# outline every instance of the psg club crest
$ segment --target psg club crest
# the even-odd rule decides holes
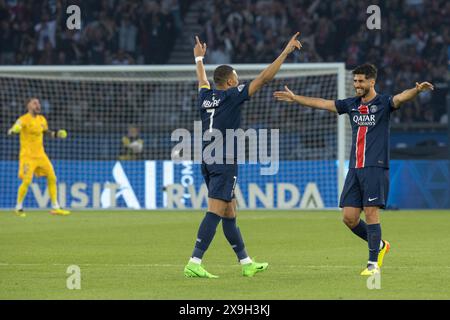
[[[376,113],[378,109],[376,105],[374,105],[370,107],[370,112],[372,113]]]

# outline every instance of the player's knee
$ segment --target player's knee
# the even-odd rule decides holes
[[[379,219],[379,211],[377,207],[366,207],[368,208],[364,208],[365,218],[366,216],[366,222],[370,224],[377,223],[378,223]]]
[[[217,199],[209,198],[208,203],[208,211],[212,212],[222,217],[226,216],[228,207],[227,202]]]
[[[224,217],[227,218],[235,218],[236,216],[235,211],[233,210],[227,209],[224,213]]]
[[[343,218],[342,220],[345,225],[351,229],[352,229],[357,226],[359,220],[360,219],[355,217],[349,216],[343,216]]]
[[[365,219],[367,224],[375,224],[379,223],[379,217],[377,211],[376,213],[372,213],[368,214],[365,215]]]
[[[22,186],[23,186],[28,188],[30,185],[32,181],[32,179],[28,178],[24,178],[22,181]]]

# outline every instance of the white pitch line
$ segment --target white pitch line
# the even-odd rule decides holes
[[[185,266],[181,264],[78,264],[78,266],[83,267],[132,267],[143,268],[166,267],[179,267],[181,268]],[[348,265],[280,265],[281,267],[286,268],[293,268],[316,269],[350,269],[361,268],[361,265],[356,265],[352,266]],[[74,264],[72,263],[63,264],[61,263],[50,264],[36,263],[0,263],[0,267],[15,266],[33,267],[42,266],[69,266]],[[382,268],[385,269],[450,269],[450,266],[386,266]],[[229,265],[227,266],[215,264],[208,264],[208,266],[213,267],[241,267],[238,265]]]
[[[78,266],[89,267],[89,266],[96,267],[182,267],[185,265],[163,264],[77,264]],[[69,263],[65,264],[59,263],[52,264],[26,263],[0,263],[0,267],[5,266],[27,266],[25,267],[31,266],[29,267],[36,266],[65,266],[76,265],[73,263]]]

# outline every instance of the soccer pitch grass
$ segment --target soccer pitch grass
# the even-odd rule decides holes
[[[73,212],[70,217],[52,216],[42,211],[27,212],[27,218],[16,217],[12,212],[0,211],[0,299],[240,299],[450,299],[450,211],[386,211],[382,213],[383,237],[391,242],[391,252],[386,256],[381,278],[381,289],[368,290],[365,277],[359,275],[367,260],[367,245],[344,227],[339,211],[240,211],[238,220],[249,254],[257,260],[270,262],[267,271],[252,278],[241,277],[241,270],[219,224],[216,236],[203,260],[207,270],[221,277],[217,279],[193,279],[183,277],[183,269],[192,251],[198,226],[205,213],[190,211],[123,211],[101,212],[91,211]],[[68,290],[66,286],[68,265],[78,265],[81,269],[81,290]]]

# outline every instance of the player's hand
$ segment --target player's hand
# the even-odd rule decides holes
[[[67,131],[62,129],[60,130],[58,130],[57,133],[57,137],[60,138],[65,139],[67,136]]]
[[[195,38],[196,42],[194,49],[194,56],[197,57],[202,56],[204,57],[206,53],[206,47],[207,49],[206,43],[204,43],[202,44],[199,39],[197,35]]]
[[[418,92],[421,92],[429,90],[434,90],[434,86],[430,83],[428,82],[424,82],[420,83],[416,82],[416,90],[417,88]]]
[[[123,136],[125,137],[122,137],[122,144],[127,147],[130,143],[130,141],[128,137],[127,136]]]
[[[20,125],[16,123],[16,124],[12,125],[14,126],[10,128],[7,133],[9,135],[16,134],[20,133],[21,129],[21,126]]]
[[[298,39],[297,41],[297,37],[298,37],[300,33],[298,32],[296,32],[290,40],[289,42],[283,51],[283,53],[287,55],[294,51],[296,49],[301,49],[302,45]]]
[[[273,94],[277,101],[285,101],[290,103],[295,102],[295,94],[286,86],[284,86],[285,90],[286,91],[277,91]]]

